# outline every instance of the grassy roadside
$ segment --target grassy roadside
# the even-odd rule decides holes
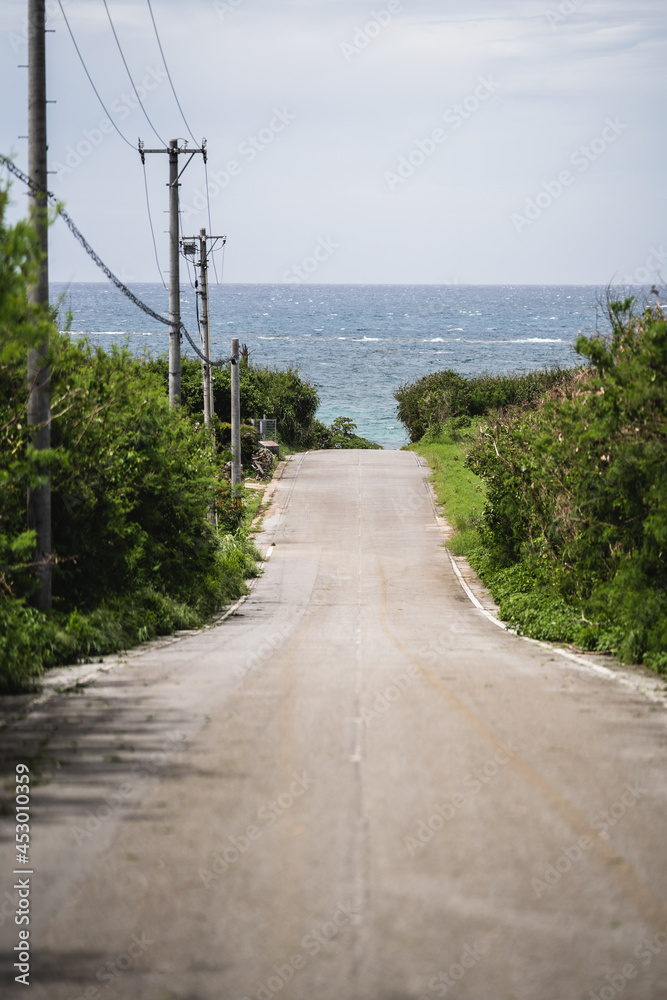
[[[484,480],[466,466],[467,455],[478,439],[480,425],[486,424],[486,418],[468,421],[455,418],[445,421],[407,449],[424,457],[433,471],[432,480],[438,502],[442,505],[444,514],[456,533],[445,543],[453,555],[466,557],[499,606],[499,617],[519,634],[532,638],[564,644],[580,650],[612,648],[612,636],[607,644],[597,622],[593,632],[582,610],[566,603],[557,591],[547,569],[534,560],[499,568],[485,549],[480,530],[487,492]]]
[[[240,535],[223,537],[214,551],[206,582],[207,593],[191,604],[148,586],[130,595],[107,599],[92,611],[41,612],[23,603],[5,601],[0,610],[0,694],[17,693],[32,689],[45,669],[85,662],[110,654],[122,652],[156,638],[178,631],[199,628],[221,607],[232,602],[247,591],[246,578],[258,575],[257,554],[251,539]]]
[[[5,602],[0,608],[0,694],[17,694],[34,689],[45,669],[97,660],[107,655],[125,652],[161,636],[166,636],[178,631],[199,629],[223,608],[248,592],[248,580],[260,575],[261,556],[254,544],[252,522],[262,503],[263,491],[244,490],[243,520],[235,534],[219,535],[212,563],[208,568],[207,594],[198,600],[188,602],[148,587],[129,595],[106,600],[93,610],[43,613],[23,604]]]
[[[408,446],[407,450],[417,453],[426,460],[433,471],[432,480],[438,502],[442,505],[446,518],[456,533],[448,542],[448,547],[454,555],[469,556],[479,548],[480,541],[477,527],[484,506],[485,492],[483,480],[465,467],[466,455],[477,429],[470,425],[466,427],[456,426],[457,421],[449,421],[435,434],[426,434],[419,443]]]
[[[501,618],[521,635],[613,655],[625,663],[642,664],[661,674],[667,674],[667,322],[659,306],[641,306],[629,298],[608,301],[609,333],[578,337],[576,352],[587,363],[568,370],[466,379],[454,372],[435,373],[397,390],[398,413],[416,443],[415,449],[435,468],[435,485],[447,515],[458,532],[449,547],[466,556],[499,605]]]

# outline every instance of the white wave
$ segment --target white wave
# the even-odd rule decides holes
[[[154,337],[160,335],[155,333],[149,333],[139,330],[69,330],[70,337]]]

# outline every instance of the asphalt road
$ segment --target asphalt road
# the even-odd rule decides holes
[[[640,1000],[667,997],[667,733],[665,706],[620,681],[503,631],[469,601],[446,554],[421,465],[409,452],[316,452],[287,463],[260,541],[272,554],[250,597],[221,625],[143,654],[79,687],[50,699],[0,733],[10,783],[3,787],[0,925],[2,996],[29,996],[36,1000],[271,1000],[412,1000],[452,997],[469,1000]],[[29,870],[14,860],[13,767],[22,760],[32,768]],[[30,916],[30,993],[15,978],[16,908]]]

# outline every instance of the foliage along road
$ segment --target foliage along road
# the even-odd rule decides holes
[[[470,1000],[571,1000],[625,996],[638,1000],[667,996],[666,714],[663,703],[601,672],[499,629],[463,592],[442,542],[423,466],[406,452],[326,451],[292,459],[278,485],[259,540],[272,554],[250,596],[223,624],[128,658],[126,664],[44,702],[0,733],[7,776],[0,860],[4,888],[0,910],[3,996],[21,995],[13,963],[17,944],[13,780],[17,761],[30,765],[30,981],[34,1000],[125,998],[138,1000],[413,1000],[449,996]]]

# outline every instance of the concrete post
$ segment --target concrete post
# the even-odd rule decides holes
[[[232,484],[235,494],[239,493],[237,489],[241,482],[242,474],[240,424],[241,420],[240,403],[240,373],[239,340],[235,338],[231,342],[231,413],[232,435],[232,452],[233,456],[232,469]]]
[[[28,104],[29,178],[41,191],[30,190],[30,219],[36,231],[41,256],[36,283],[28,290],[31,303],[47,307],[49,302],[48,249],[48,209],[46,196],[47,180],[46,62],[45,43],[45,0],[28,0],[28,69],[29,87]],[[42,486],[27,491],[27,526],[36,531],[35,571],[40,586],[32,601],[39,610],[51,608],[51,565],[52,549],[51,526],[51,486],[50,480]],[[32,443],[37,450],[50,449],[50,370],[46,362],[49,347],[48,340],[29,351],[27,371],[28,383],[28,424],[32,429]]]
[[[170,246],[169,329],[169,401],[172,406],[179,406],[181,402],[180,301],[179,238],[178,142],[175,138],[169,141],[169,184]]]
[[[200,233],[200,282],[201,316],[203,347],[203,352],[206,358],[210,359],[209,303],[208,296],[207,263],[207,239],[206,228],[201,228]],[[213,412],[212,386],[210,365],[206,361],[202,361],[204,412],[204,421],[206,426],[210,426]]]

